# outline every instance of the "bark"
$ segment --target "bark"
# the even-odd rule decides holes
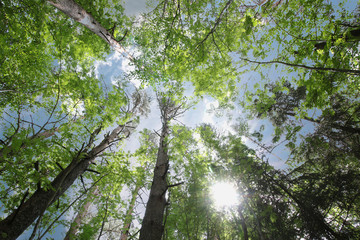
[[[238,210],[240,217],[240,221],[244,235],[244,240],[248,240],[249,239],[248,236],[248,232],[247,227],[244,216],[243,215],[241,211],[241,209]]]
[[[77,232],[79,231],[81,224],[88,213],[89,211],[89,209],[95,196],[97,196],[99,192],[97,185],[89,194],[89,196],[86,200],[86,201],[81,208],[76,216],[69,229],[64,239],[65,240],[69,240],[76,239]]]
[[[156,164],[154,171],[154,175],[149,198],[146,208],[145,214],[140,231],[140,236],[139,240],[160,240],[162,236],[164,230],[163,223],[164,212],[166,204],[165,194],[167,190],[167,186],[166,175],[168,171],[169,161],[168,159],[166,138],[169,134],[168,121],[163,121],[162,132],[160,136],[160,140]]]
[[[76,155],[68,166],[58,174],[58,176],[51,182],[51,188],[45,190],[42,188],[38,189],[35,193],[8,216],[0,222],[0,240],[12,240],[18,237],[39,217],[44,213],[46,209],[60,197],[75,181],[81,174],[83,174],[90,164],[90,163],[94,161],[98,154],[105,150],[118,136],[118,134],[126,127],[122,126],[117,126],[110,134],[106,135],[102,142],[87,153],[83,151]]]
[[[133,217],[132,216],[135,205],[136,199],[139,191],[141,187],[139,183],[137,181],[135,189],[132,193],[132,196],[128,210],[126,214],[123,229],[123,231],[121,235],[120,240],[127,240],[129,236],[129,231]]]
[[[165,195],[168,188],[166,176],[169,168],[169,159],[167,150],[168,148],[167,138],[169,134],[169,122],[186,111],[181,109],[183,105],[182,104],[176,105],[170,98],[158,96],[158,101],[160,108],[162,124],[162,132],[161,132],[159,145],[156,164],[155,166],[153,180],[147,205],[140,232],[140,236],[139,240],[160,240],[162,237],[164,229],[163,223],[164,217],[164,211],[167,203],[166,202]]]
[[[71,18],[80,23],[94,33],[100,37],[105,41],[117,51],[121,53],[126,53],[126,51],[110,32],[94,19],[94,17],[73,0],[54,0],[52,1],[47,1],[47,2],[61,11]],[[135,60],[129,55],[128,53],[129,60]]]

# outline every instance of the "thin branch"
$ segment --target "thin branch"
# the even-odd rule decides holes
[[[320,71],[326,71],[339,72],[351,74],[356,75],[360,75],[360,71],[359,70],[347,69],[328,68],[326,67],[315,67],[298,64],[289,63],[276,60],[272,61],[257,61],[244,58],[239,57],[241,58],[240,59],[248,62],[260,64],[277,64],[275,63],[286,65],[286,66],[297,67],[311,70]]]
[[[196,47],[197,48],[205,42],[209,36],[215,32],[217,27],[220,23],[221,22],[224,15],[226,11],[229,7],[233,1],[234,0],[229,0],[225,6],[222,10],[214,25],[210,31],[201,42],[198,43]]]
[[[184,181],[174,184],[170,185],[168,185],[167,188],[170,188],[178,186],[184,184]]]
[[[37,220],[32,233],[29,239],[30,240],[34,239],[34,238],[36,234],[36,232],[38,228],[41,221],[42,217],[44,213],[44,211],[38,218],[38,220]]]
[[[106,174],[102,176],[94,183],[83,193],[72,202],[59,216],[55,219],[54,220],[44,232],[38,239],[39,240],[45,236],[45,235],[51,228],[70,208],[81,198],[91,189],[101,180],[106,176],[109,174]]]
[[[98,174],[100,175],[101,173],[95,170],[89,169],[89,168],[84,171],[87,171]]]
[[[35,135],[39,134],[45,127],[45,126],[50,123],[49,122],[53,115],[59,103],[60,97],[60,79],[58,79],[58,85],[57,98],[54,106],[52,110],[50,115],[47,120],[43,125],[38,131]]]
[[[85,191],[87,191],[84,181],[83,177],[81,176],[83,175],[80,175],[80,179],[83,187]]]
[[[124,40],[127,35],[129,31],[129,30],[126,29],[126,31],[123,37],[118,41],[119,43]]]
[[[105,221],[107,216],[108,208],[108,203],[109,197],[107,197],[106,204],[105,212],[102,223],[99,235],[97,240],[100,240],[100,237],[102,236],[103,228],[104,230]]]
[[[278,159],[278,160],[283,161],[281,158],[274,153],[272,151],[278,146],[275,146],[271,149],[263,144],[260,143],[256,141],[252,138],[249,136],[244,136],[254,143],[260,147],[265,150],[269,153],[271,154]],[[282,143],[281,141],[280,145]]]

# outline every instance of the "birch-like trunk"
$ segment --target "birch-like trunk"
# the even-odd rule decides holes
[[[102,152],[118,137],[119,133],[126,128],[123,126],[119,126],[106,136],[102,142],[87,153],[85,152],[84,156],[80,157],[80,153],[72,159],[72,162],[65,169],[61,171],[51,184],[52,188],[45,190],[41,188],[36,191],[33,195],[3,220],[0,223],[0,240],[14,240],[18,237],[39,217],[45,212],[47,208],[59,198],[75,181],[81,174],[83,174],[90,164],[90,163],[94,161],[98,154]]]
[[[135,205],[136,199],[138,195],[138,193],[141,187],[141,183],[140,185],[138,180],[136,186],[133,192],[132,191],[132,196],[128,210],[126,214],[123,229],[123,231],[121,235],[120,240],[127,240],[129,236],[129,231],[133,217],[133,212]]]
[[[75,240],[77,236],[77,232],[79,231],[81,225],[84,220],[84,219],[89,212],[89,209],[95,196],[96,196],[100,193],[99,192],[98,186],[95,186],[91,192],[89,192],[89,196],[86,199],[83,205],[79,210],[68,231],[64,239],[65,240]]]
[[[121,53],[126,53],[126,51],[110,32],[94,19],[94,17],[73,0],[51,0],[47,1],[47,2],[61,11],[71,18],[80,23],[107,42],[111,46],[117,51]],[[134,59],[129,55],[128,57],[132,60]]]

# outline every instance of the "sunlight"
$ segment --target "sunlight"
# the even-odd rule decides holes
[[[211,188],[211,194],[214,201],[216,207],[230,207],[235,205],[239,203],[239,197],[237,192],[233,184],[225,182],[219,182],[214,184]]]

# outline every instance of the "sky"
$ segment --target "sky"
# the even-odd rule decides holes
[[[190,127],[195,127],[203,123],[208,123],[214,125],[221,132],[235,133],[231,126],[237,123],[237,117],[245,118],[246,113],[237,105],[234,110],[228,110],[227,114],[231,115],[233,119],[228,119],[225,115],[222,117],[217,117],[214,111],[210,111],[214,107],[218,107],[218,101],[210,97],[204,97],[195,107],[195,109],[191,109],[178,119],[183,124]],[[133,66],[129,66],[130,60],[122,57],[119,53],[111,53],[105,62],[98,61],[96,64],[98,74],[103,76],[104,80],[109,83],[114,83],[117,77],[134,69]],[[138,132],[145,128],[152,130],[159,130],[161,126],[160,116],[156,101],[154,99],[151,104],[151,111],[148,118],[142,117],[139,125],[135,131]],[[277,168],[286,168],[285,162],[289,155],[289,151],[282,143],[274,149],[273,154],[267,155],[270,164]],[[250,128],[250,132],[259,129],[261,125],[265,125],[264,138],[263,143],[271,143],[273,129],[271,124],[267,120],[254,119],[246,121]],[[148,11],[145,0],[126,0],[124,5],[126,14],[130,16],[137,16],[141,13]],[[243,94],[245,84],[249,89],[253,88],[256,83],[262,83],[260,74],[255,72],[250,72],[241,76],[241,83],[238,84],[239,93]],[[135,132],[127,143],[127,149],[131,151],[136,150],[139,145],[136,140],[138,136]],[[276,77],[281,69],[281,67],[275,68],[275,66],[263,69],[265,75]],[[247,138],[243,137],[243,142],[250,147],[256,149],[260,147]],[[312,128],[312,124],[303,121],[305,131],[304,134]],[[344,8],[351,9],[355,6],[356,1],[345,4]],[[187,84],[186,94],[191,96],[192,90],[191,84]],[[140,81],[133,80],[132,83],[136,86],[140,86]],[[293,76],[287,76],[290,78]]]
[[[233,116],[233,120],[229,120],[225,117],[216,117],[215,112],[211,112],[212,107],[218,107],[218,102],[210,97],[204,97],[204,100],[198,103],[195,108],[188,111],[181,117],[177,120],[185,125],[191,127],[195,127],[202,123],[209,123],[215,126],[222,131],[228,131],[231,133],[235,133],[231,126],[236,123],[236,118],[241,116],[244,114],[238,107],[230,112]],[[111,84],[115,82],[117,77],[132,70],[132,68],[129,64],[129,60],[125,59],[118,53],[112,53],[107,57],[106,61],[97,61],[95,64],[98,76],[103,76],[105,82]],[[161,124],[159,112],[155,99],[151,104],[151,112],[147,118],[142,118],[139,125],[136,130],[138,132],[145,128],[152,130],[158,130],[161,128]],[[125,0],[125,13],[130,16],[135,16],[142,12],[146,12],[146,7],[145,0]],[[273,152],[283,161],[279,161],[275,156],[270,156],[270,163],[277,168],[284,168],[284,163],[288,155],[288,150],[281,146]],[[252,130],[259,128],[261,124],[265,124],[267,130],[264,134],[270,135],[271,130],[268,121],[252,120],[248,122],[251,131]],[[126,149],[130,151],[135,151],[139,145],[137,142],[137,135],[135,132],[127,143]],[[243,76],[245,80],[247,78],[249,83],[254,84],[258,78],[253,76]],[[56,236],[51,236],[57,239],[63,239],[64,233],[62,228]],[[258,147],[245,138],[244,137],[244,142],[251,147]],[[30,230],[26,232],[23,236],[18,239],[22,240],[28,239]],[[189,84],[187,91],[187,94],[191,94],[192,89]],[[138,87],[139,82],[135,80],[133,84]],[[267,141],[271,139],[269,135]]]

